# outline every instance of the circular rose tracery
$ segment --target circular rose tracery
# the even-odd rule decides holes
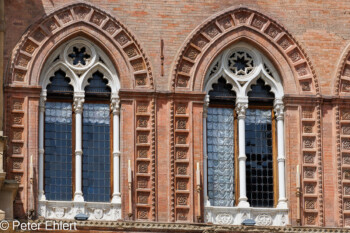
[[[254,68],[254,61],[251,55],[250,56],[247,52],[241,51],[235,51],[229,56],[228,61],[228,66],[231,71],[236,75],[241,75],[239,76],[248,75]]]

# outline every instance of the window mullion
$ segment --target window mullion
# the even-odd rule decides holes
[[[248,107],[248,99],[244,98],[246,99],[243,99],[237,100],[236,105],[236,109],[238,121],[238,135],[239,153],[238,157],[239,165],[239,200],[238,207],[248,207],[250,206],[247,200],[246,189],[246,164],[245,143],[245,118],[246,110]]]
[[[278,175],[279,197],[278,201],[277,208],[285,209],[288,208],[287,203],[285,187],[285,162],[284,141],[284,107],[283,103],[281,99],[276,99],[274,102],[274,108],[277,124],[277,147],[278,155],[277,159],[278,165]]]
[[[79,93],[75,93],[74,96],[74,100],[75,122],[75,186],[74,201],[79,202],[83,202],[84,200],[82,190],[82,115],[84,99],[84,94]]]
[[[45,109],[46,95],[46,91],[43,91],[40,97],[39,112],[39,201],[45,201],[46,199],[44,191],[44,119]]]
[[[120,147],[119,132],[120,110],[119,101],[118,97],[112,97],[111,104],[111,108],[113,115],[113,188],[112,203],[121,203],[120,184]]]

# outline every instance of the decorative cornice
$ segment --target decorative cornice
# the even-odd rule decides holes
[[[183,223],[143,222],[136,222],[110,221],[84,221],[62,220],[62,223],[77,223],[77,230],[103,230],[126,231],[144,231],[181,232],[203,232],[207,233],[222,232],[227,232],[244,233],[248,232],[271,233],[291,233],[308,232],[321,233],[326,232],[330,233],[337,232],[350,233],[350,229],[338,228],[330,228],[308,227],[294,227],[286,226],[288,227],[256,226],[243,226],[221,225],[203,224],[193,223],[189,224]],[[40,220],[30,221],[31,222],[40,223],[44,224],[48,219],[44,219]]]

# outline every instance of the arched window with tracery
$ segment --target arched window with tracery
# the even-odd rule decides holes
[[[283,103],[282,99],[284,95],[282,83],[278,73],[270,61],[257,49],[246,43],[240,42],[221,53],[212,63],[206,75],[205,82],[205,90],[207,94],[205,102],[203,129],[204,129],[204,184],[206,220],[214,223],[241,224],[243,220],[249,218],[254,219],[259,225],[264,218],[270,225],[278,225],[286,221],[277,221],[288,213],[285,191],[285,184]]]
[[[119,155],[119,103],[118,92],[120,88],[119,79],[115,68],[105,53],[97,46],[89,40],[79,37],[63,44],[56,49],[48,59],[41,73],[40,81],[42,88],[40,103],[39,128],[39,203],[40,215],[47,218],[73,219],[79,213],[85,213],[92,219],[116,220],[121,218],[121,197],[119,183]]]

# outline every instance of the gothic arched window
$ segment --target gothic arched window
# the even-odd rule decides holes
[[[285,193],[285,188],[283,112],[283,86],[278,74],[269,60],[258,50],[245,43],[239,43],[222,53],[214,60],[207,73],[205,81],[206,100],[204,115],[204,173],[205,210],[208,222],[220,223],[222,214],[231,219],[230,224],[241,224],[244,219],[250,218],[255,219],[260,218],[263,213],[271,219],[271,224],[280,224],[274,220],[280,218],[282,213],[287,215],[288,211]]]
[[[90,215],[90,219],[116,220],[120,218],[120,210],[121,200],[119,180],[119,106],[118,91],[120,87],[118,76],[116,70],[104,52],[91,42],[83,38],[77,38],[69,42],[63,44],[54,51],[47,61],[42,71],[40,80],[42,87],[40,103],[39,132],[39,203],[40,215],[47,218],[54,218],[73,219],[77,213],[82,212]]]

